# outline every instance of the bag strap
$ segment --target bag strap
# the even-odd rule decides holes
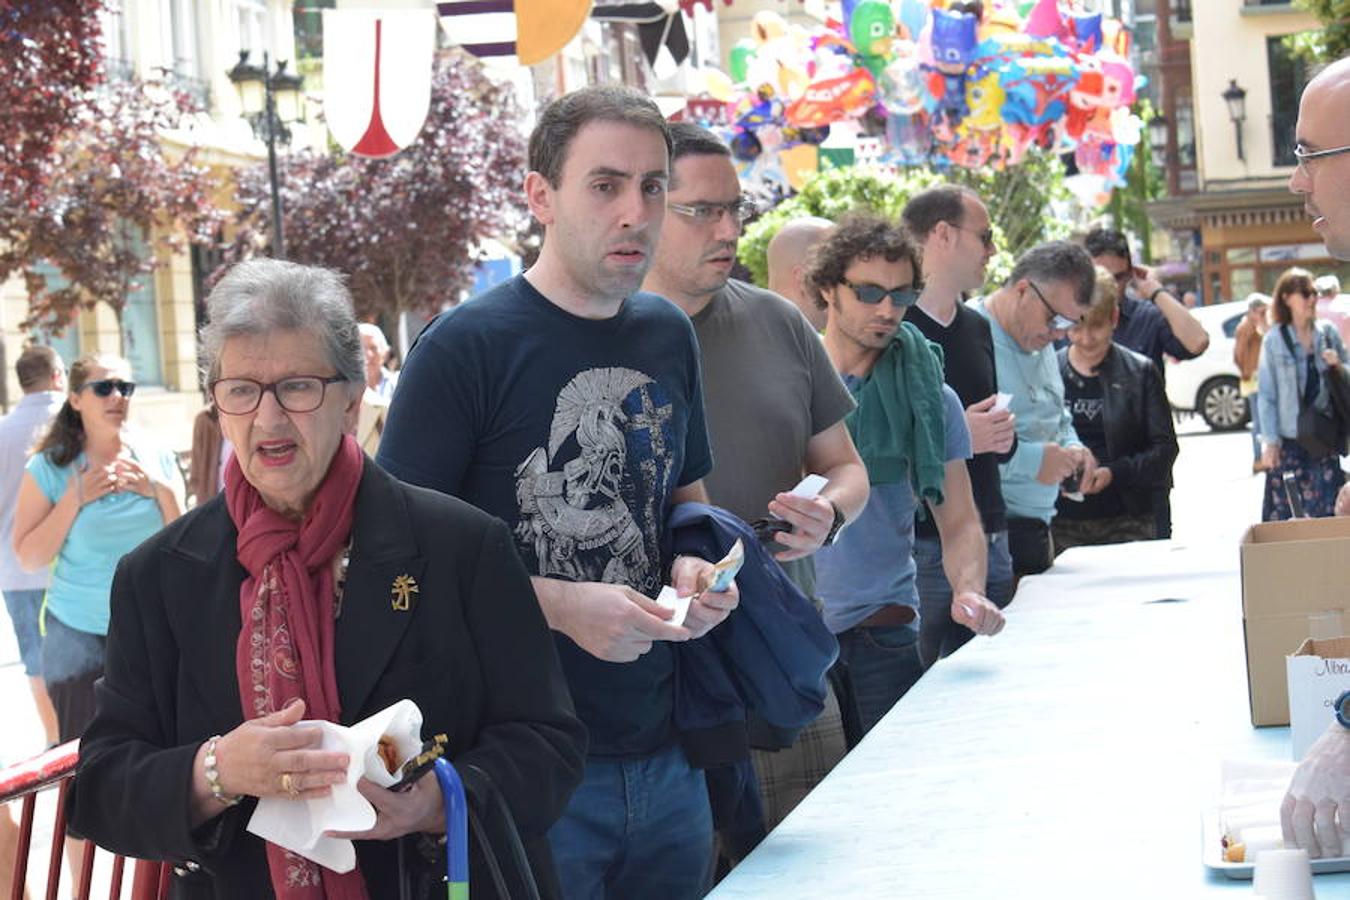
[[[1300,398],[1300,408],[1305,408],[1314,402],[1317,386],[1314,380],[1316,373],[1315,351],[1313,357],[1308,360],[1308,376],[1305,389]],[[1299,362],[1300,356],[1295,347],[1290,328],[1288,324],[1281,324],[1279,328],[1280,334],[1296,366]],[[1319,334],[1319,330],[1314,322],[1314,347],[1316,347],[1319,337],[1326,337]],[[1314,396],[1307,396],[1311,392]]]

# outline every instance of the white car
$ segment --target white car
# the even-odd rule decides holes
[[[1250,418],[1246,400],[1239,393],[1239,373],[1233,357],[1235,330],[1247,311],[1247,302],[1243,300],[1195,308],[1192,312],[1205,328],[1210,338],[1209,346],[1204,353],[1194,359],[1181,361],[1166,357],[1166,395],[1173,408],[1182,411],[1197,412],[1211,429],[1219,431],[1236,430],[1245,427]]]

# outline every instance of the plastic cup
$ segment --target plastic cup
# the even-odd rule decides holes
[[[1315,900],[1310,862],[1306,850],[1300,849],[1263,850],[1257,854],[1254,869],[1253,886],[1256,896],[1271,900]]]

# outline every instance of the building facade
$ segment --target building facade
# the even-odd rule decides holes
[[[1338,271],[1343,279],[1350,275],[1350,266],[1332,260],[1313,230],[1300,198],[1288,192],[1288,181],[1294,170],[1293,145],[1299,97],[1311,73],[1286,50],[1284,37],[1320,27],[1316,19],[1290,4],[1256,0],[1222,2],[1161,1],[1169,5],[1172,36],[1189,44],[1190,89],[1186,114],[1194,123],[1196,191],[1187,191],[1181,111],[1167,112],[1174,129],[1168,146],[1169,196],[1149,206],[1155,221],[1170,231],[1178,245],[1199,238],[1193,259],[1205,303],[1240,300],[1253,291],[1270,292],[1279,274],[1292,265],[1303,265],[1318,274]],[[1174,97],[1179,103],[1186,93],[1179,85]]]

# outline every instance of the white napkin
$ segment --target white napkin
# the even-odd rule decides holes
[[[356,789],[357,780],[363,776],[386,788],[398,782],[398,776],[390,774],[378,752],[379,739],[386,735],[396,744],[400,765],[421,751],[422,713],[413,701],[405,699],[347,728],[330,722],[307,720],[301,724],[320,726],[323,734],[320,750],[347,752],[350,757],[346,783],[334,785],[330,796],[305,800],[268,797],[260,799],[246,829],[258,836],[339,873],[351,872],[356,862],[354,844],[349,840],[324,836],[325,831],[360,831],[372,828],[377,818],[374,808]]]

